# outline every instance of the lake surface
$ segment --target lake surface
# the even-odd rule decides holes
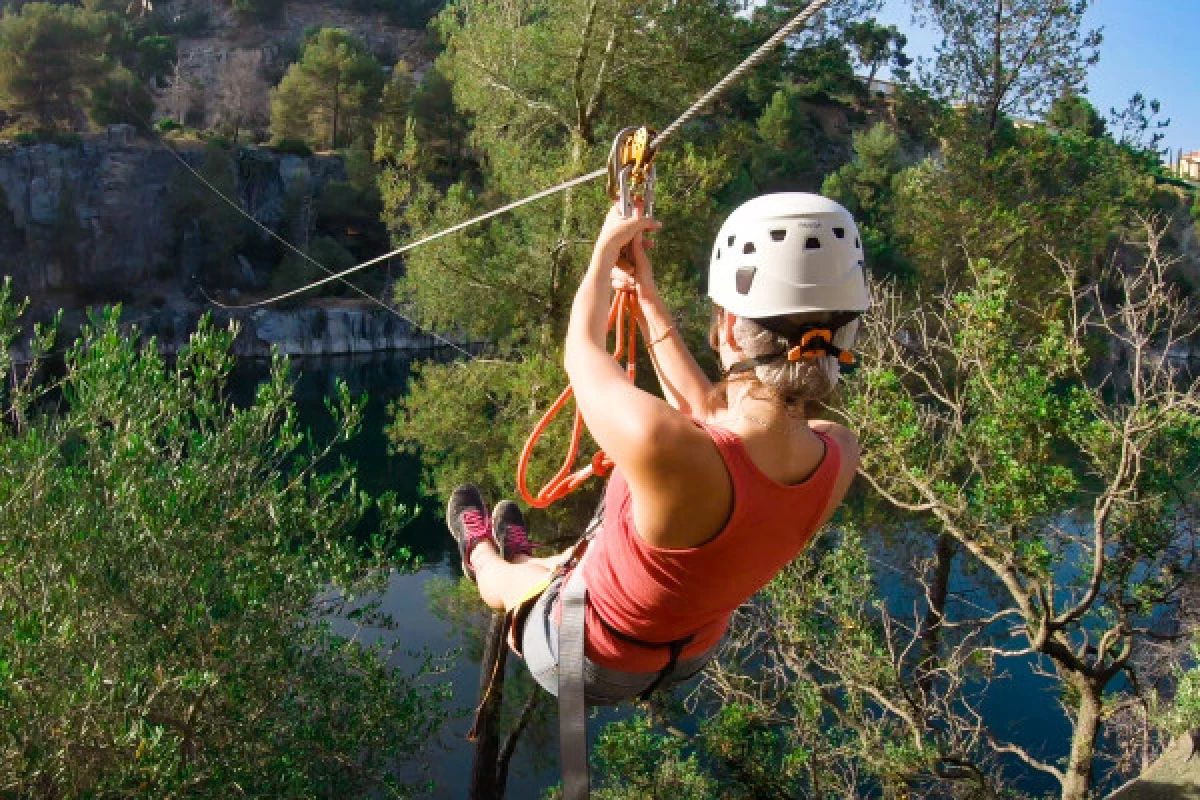
[[[444,526],[442,500],[422,496],[419,485],[420,465],[415,456],[393,453],[383,430],[389,420],[388,406],[404,395],[412,358],[396,355],[293,361],[295,397],[302,427],[309,427],[319,439],[334,429],[324,405],[339,379],[345,380],[354,394],[367,393],[368,400],[362,433],[341,451],[358,465],[361,486],[370,492],[395,491],[406,505],[421,509],[412,523],[402,532],[402,543],[423,560],[420,569],[410,574],[394,575],[382,605],[398,622],[398,630],[384,634],[412,654],[396,663],[398,667],[412,673],[423,651],[455,655],[465,644],[449,622],[432,613],[428,589],[438,579],[457,579],[461,572],[457,551]],[[1049,760],[1067,755],[1069,728],[1051,693],[1052,682],[1033,673],[1030,662],[999,664],[1011,677],[992,683],[980,704],[999,735],[1008,736]],[[427,754],[428,779],[433,780],[435,798],[466,798],[473,750],[466,737],[478,696],[479,664],[464,656],[454,659],[439,680],[448,680],[453,686],[452,718]],[[542,790],[558,783],[556,745],[542,736],[525,736],[513,760],[507,796],[518,799],[541,797]],[[894,569],[880,568],[875,578],[882,595],[895,612],[912,611],[913,590],[904,579],[905,565],[897,564]],[[267,373],[265,362],[244,362],[234,373],[232,390],[244,402]],[[961,614],[966,602],[992,607],[985,593],[969,591],[952,599],[948,612],[951,617]],[[1036,775],[1022,787],[1037,794],[1054,790],[1053,782]],[[588,724],[592,736],[613,714],[609,712]],[[889,555],[882,546],[874,555],[885,563]],[[953,582],[952,591],[968,583],[959,576]]]
[[[384,430],[390,419],[388,406],[404,395],[412,359],[398,354],[293,360],[294,395],[301,427],[310,429],[319,440],[328,438],[334,427],[325,406],[326,398],[335,397],[336,381],[344,379],[355,396],[367,393],[363,432],[340,451],[357,464],[360,484],[368,492],[395,491],[406,506],[420,509],[413,522],[402,531],[400,542],[421,559],[421,567],[413,573],[392,575],[381,609],[394,617],[398,629],[380,635],[389,642],[397,640],[409,655],[396,662],[397,667],[411,674],[419,667],[422,652],[440,655],[460,653],[463,641],[449,623],[432,612],[428,590],[437,579],[458,579],[462,572],[457,550],[444,525],[442,500],[422,496],[419,486],[420,464],[414,455],[393,453]],[[421,778],[433,781],[435,798],[466,798],[474,746],[466,740],[478,694],[479,665],[465,656],[454,659],[450,670],[429,680],[450,682],[453,688],[451,715],[440,739],[427,751],[428,773]],[[509,780],[509,798],[534,798],[558,782],[557,763],[548,764],[544,752],[531,752],[530,741],[523,741],[514,757]],[[239,402],[247,402],[268,371],[266,362],[247,361],[239,364],[232,377],[232,392]],[[334,625],[339,632],[352,633],[351,625]]]

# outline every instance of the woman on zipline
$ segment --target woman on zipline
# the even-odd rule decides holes
[[[792,193],[762,196],[738,208],[724,224],[713,247],[708,293],[714,304],[710,338],[727,378],[714,388],[688,351],[657,291],[642,235],[660,229],[659,221],[609,213],[575,298],[565,342],[565,364],[585,425],[616,466],[606,490],[603,517],[580,562],[564,574],[556,569],[566,556],[536,559],[517,504],[503,500],[491,515],[475,486],[459,487],[449,501],[446,520],[460,547],[466,574],[476,580],[482,599],[494,609],[527,611],[512,633],[535,679],[552,694],[558,692],[559,598],[567,581],[586,583],[585,684],[589,704],[616,703],[694,675],[711,659],[734,610],[793,560],[834,512],[851,483],[858,464],[857,436],[841,425],[807,418],[806,409],[827,399],[834,390],[842,363],[851,363],[859,317],[868,305],[861,240],[851,215],[837,203],[816,195]],[[605,348],[610,290],[634,289],[642,328],[665,400],[637,388]],[[633,264],[629,269],[616,266],[624,251]]]

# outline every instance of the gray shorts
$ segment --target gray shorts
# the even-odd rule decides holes
[[[562,585],[561,576],[545,590],[527,616],[519,638],[524,659],[536,682],[553,695],[558,694],[558,628],[553,617]],[[584,670],[585,698],[588,705],[616,705],[636,697],[653,685],[658,678],[658,673],[633,673],[614,670],[597,664],[585,658]],[[715,647],[702,654],[679,661],[659,686],[665,687],[685,681],[701,671],[713,657],[716,651]]]

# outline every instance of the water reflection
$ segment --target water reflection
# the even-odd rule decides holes
[[[405,393],[413,359],[403,353],[292,360],[292,376],[300,428],[311,430],[318,442],[331,436],[335,427],[326,409],[326,399],[336,396],[336,381],[344,379],[354,396],[367,395],[362,432],[338,451],[357,465],[360,484],[367,492],[395,491],[406,506],[421,510],[401,533],[400,542],[422,561],[416,573],[392,575],[381,609],[397,622],[396,630],[360,629],[346,619],[333,623],[337,632],[368,643],[380,638],[389,644],[398,640],[406,655],[393,661],[394,665],[410,673],[417,671],[427,651],[435,656],[459,652],[465,644],[450,621],[432,613],[429,590],[436,581],[459,578],[458,554],[445,530],[440,502],[420,494],[420,462],[416,454],[394,453],[384,431],[390,419],[388,408]],[[430,679],[452,683],[451,715],[440,741],[431,745],[422,779],[433,780],[433,797],[460,798],[467,796],[473,747],[466,739],[477,697],[479,677],[479,663],[464,656],[451,661],[448,671]],[[545,757],[546,742],[531,737],[517,748],[510,775],[508,797],[534,798],[558,781],[557,766]],[[244,361],[235,370],[229,387],[236,403],[249,403],[258,384],[267,377],[268,363],[260,361]]]

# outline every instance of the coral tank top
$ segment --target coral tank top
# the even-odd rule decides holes
[[[728,522],[715,538],[697,547],[679,550],[657,548],[645,542],[636,532],[630,488],[620,470],[614,470],[606,490],[606,508],[602,527],[590,545],[581,567],[588,590],[585,655],[597,664],[626,672],[650,673],[664,669],[670,657],[666,643],[693,635],[694,639],[682,650],[681,660],[701,654],[720,642],[733,612],[793,560],[809,544],[829,503],[840,468],[841,453],[835,440],[817,431],[825,446],[825,457],[811,476],[801,483],[789,486],[775,482],[754,464],[739,436],[718,426],[701,424],[719,449],[733,484],[733,506]],[[604,623],[622,633],[648,645],[625,641],[607,628]]]

